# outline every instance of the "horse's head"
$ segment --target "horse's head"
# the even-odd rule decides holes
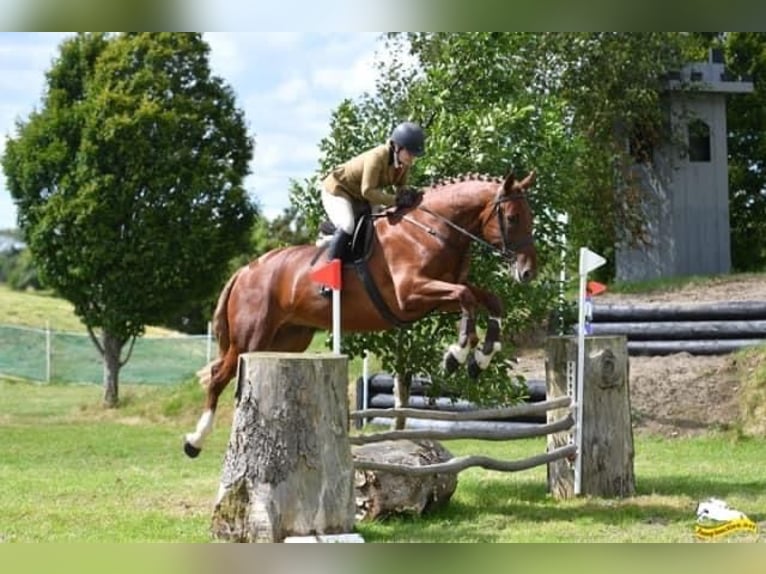
[[[536,253],[533,234],[533,216],[527,196],[527,191],[535,180],[535,172],[530,172],[523,180],[516,180],[512,173],[506,176],[501,184],[493,201],[489,207],[489,213],[484,219],[483,234],[486,239],[500,249],[513,263],[514,276],[517,281],[525,283],[534,279],[537,269]]]

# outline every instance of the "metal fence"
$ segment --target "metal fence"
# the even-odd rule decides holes
[[[102,383],[104,370],[102,358],[87,334],[5,325],[0,325],[0,375],[45,382],[55,382]],[[120,382],[128,384],[172,384],[181,382],[192,376],[210,360],[212,343],[210,334],[195,336],[145,336],[136,340],[130,359],[120,371]]]

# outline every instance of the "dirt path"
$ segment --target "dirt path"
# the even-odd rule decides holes
[[[631,357],[629,363],[630,398],[635,431],[657,433],[669,436],[697,434],[712,428],[724,428],[736,422],[739,413],[738,392],[741,383],[734,355],[708,356],[692,356],[686,352],[660,357]],[[766,301],[766,273],[732,279],[712,279],[704,284],[692,285],[670,292],[635,295],[602,294],[598,301],[609,302],[623,301],[691,303],[725,301]],[[543,351],[521,353],[516,371],[530,378],[545,378]]]

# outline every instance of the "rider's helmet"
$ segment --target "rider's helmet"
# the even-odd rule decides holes
[[[415,156],[422,156],[425,152],[425,134],[423,130],[418,124],[411,122],[403,122],[396,126],[391,133],[390,140],[400,147],[405,149]]]

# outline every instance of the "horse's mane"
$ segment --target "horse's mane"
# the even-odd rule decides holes
[[[453,185],[463,182],[474,181],[493,182],[491,183],[501,184],[503,180],[498,177],[480,173],[469,172],[455,176],[441,178],[432,182],[429,186],[430,189],[435,189],[446,186]]]

